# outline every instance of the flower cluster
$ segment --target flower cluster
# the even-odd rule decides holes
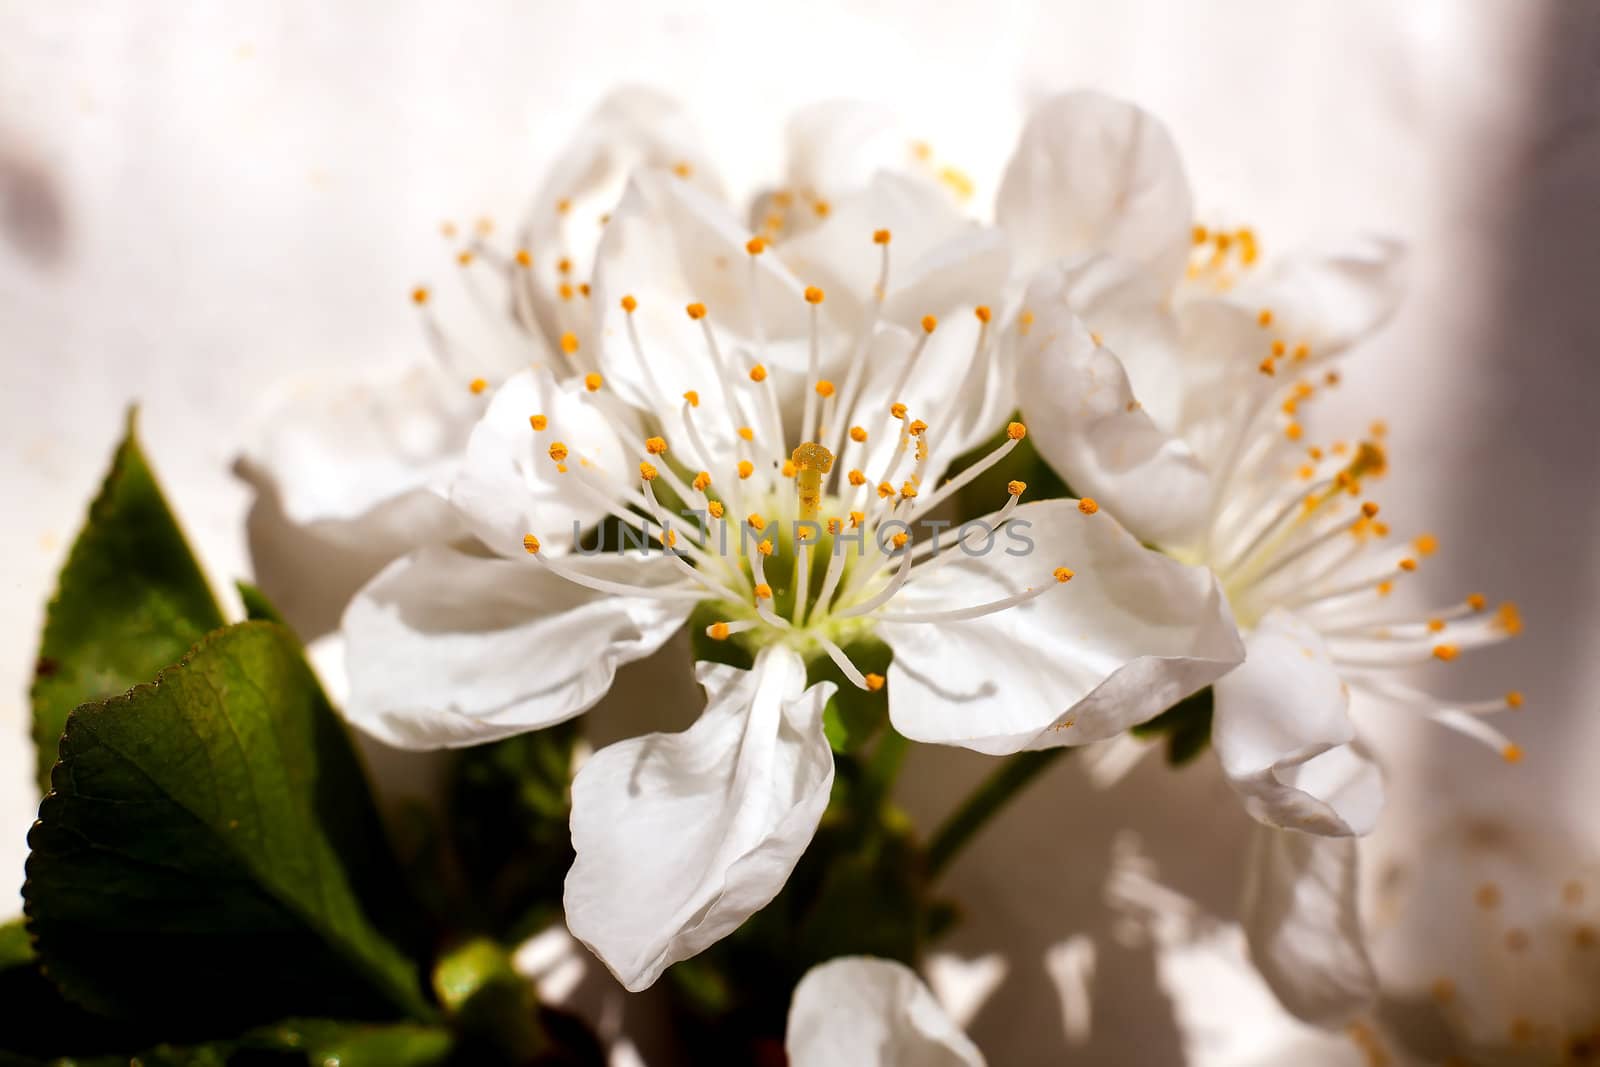
[[[1414,709],[1517,760],[1521,752],[1483,717],[1523,703],[1519,693],[1456,702],[1413,689],[1395,676],[1517,633],[1517,609],[1473,593],[1430,613],[1391,611],[1394,591],[1438,546],[1431,534],[1394,544],[1369,489],[1390,465],[1381,424],[1345,441],[1313,438],[1307,417],[1338,380],[1337,359],[1386,321],[1398,302],[1398,246],[1371,238],[1274,261],[1252,229],[1200,226],[1172,138],[1136,107],[1087,92],[1051,98],[1027,122],[989,222],[962,206],[971,185],[872,111],[827,104],[794,122],[789,180],[737,214],[683,116],[661,97],[632,91],[608,101],[549,175],[515,248],[498,247],[485,226],[458,253],[465,280],[490,321],[489,344],[459,343],[426,287],[413,293],[435,360],[400,380],[292,399],[249,458],[302,524],[392,546],[392,561],[357,594],[344,616],[352,722],[389,743],[414,749],[476,745],[569,720],[601,700],[620,666],[652,655],[693,618],[696,648],[731,651],[694,667],[707,704],[688,731],[627,739],[593,753],[572,782],[573,863],[564,891],[568,927],[633,991],[733,932],[782,890],[828,808],[836,765],[823,720],[838,683],[881,694],[898,735],[997,756],[1106,742],[1210,686],[1213,749],[1259,832],[1245,922],[1256,964],[1292,1013],[1320,1022],[1344,1021],[1371,999],[1376,985],[1356,912],[1353,838],[1372,829],[1382,804],[1382,777],[1349,712],[1352,693]],[[828,1033],[840,1013],[966,1064],[981,1059],[910,972],[880,960],[827,963],[799,985],[789,1027],[794,1062],[869,1062]],[[1077,495],[1034,498],[1020,479],[975,508],[969,501],[1020,448],[1034,450]],[[887,669],[865,669],[860,650],[884,645]]]

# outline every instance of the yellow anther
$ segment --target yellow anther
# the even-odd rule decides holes
[[[548,417],[542,414],[534,414],[529,417],[530,426],[534,431],[539,432],[545,430],[548,425]]]
[[[852,486],[858,487],[866,483],[866,478],[863,472],[858,469],[853,469],[848,472],[848,481]]]
[[[716,640],[726,640],[730,633],[730,629],[727,623],[718,621],[707,628],[707,632],[709,637]]]
[[[752,442],[754,435],[753,428],[747,426],[737,427],[736,432],[741,439],[747,442]]]
[[[813,305],[817,305],[823,302],[825,298],[825,294],[821,288],[814,286],[807,286],[804,291],[804,298],[806,302]]]
[[[586,390],[590,392],[596,392],[600,390],[604,384],[602,375],[596,372],[591,372],[585,375],[584,380]]]
[[[1093,498],[1085,497],[1080,500],[1078,504],[1078,510],[1085,515],[1093,515],[1097,513],[1099,509],[1099,505]]]
[[[763,382],[767,376],[767,370],[764,365],[758,363],[751,367],[749,374],[751,380],[758,383]]]
[[[638,303],[635,297],[630,294],[625,295],[621,298],[620,305],[624,311],[631,314],[637,309]]]
[[[813,206],[814,213],[820,218],[825,218],[831,213],[831,205],[825,200],[817,200]]]
[[[1053,571],[1053,575],[1056,581],[1063,584],[1070,581],[1075,575],[1075,572],[1066,567],[1058,567]]]
[[[1297,422],[1290,422],[1285,429],[1285,435],[1288,440],[1293,441],[1299,441],[1303,435],[1303,427]]]
[[[1310,356],[1310,349],[1308,344],[1302,342],[1295,345],[1291,353],[1292,357],[1295,361],[1304,361]],[[1338,378],[1334,374],[1328,384],[1332,385],[1337,384]]]
[[[1424,533],[1415,538],[1412,543],[1417,552],[1423,556],[1433,555],[1438,549],[1438,539],[1432,534]]]
[[[1328,370],[1325,374],[1323,379],[1326,386],[1331,387],[1337,386],[1341,380],[1339,373],[1335,370]]]
[[[534,535],[530,533],[523,538],[523,545],[526,551],[530,554],[537,554],[540,550],[540,543],[538,538]]]
[[[917,497],[917,487],[912,481],[908,480],[902,484],[900,491],[901,499],[910,499]]]
[[[1259,373],[1269,376],[1275,376],[1276,372],[1276,366],[1273,358],[1266,358],[1258,366]]]
[[[906,405],[900,402],[896,402],[890,405],[890,412],[892,417],[903,420],[906,416],[908,410]]]
[[[722,519],[725,514],[725,505],[720,501],[712,500],[708,502],[707,509],[711,517],[717,519]]]
[[[657,456],[664,454],[668,449],[667,441],[662,436],[653,436],[646,439],[645,446],[647,453]]]
[[[740,479],[748,479],[753,474],[754,468],[753,464],[747,460],[741,460],[737,466],[737,472]]]
[[[874,692],[882,690],[886,683],[884,676],[876,673],[869,673],[864,676],[864,680],[868,690]]]
[[[877,229],[873,235],[873,242],[879,245],[888,245],[891,240],[891,231],[887,229]]]
[[[591,295],[591,288],[589,283],[580,283],[578,289],[582,296],[586,298]]]
[[[914,436],[920,436],[927,430],[927,423],[919,419],[911,422],[908,427],[908,433]]]
[[[1428,620],[1426,624],[1427,629],[1432,633],[1438,633],[1443,631],[1447,625],[1444,619],[1435,617]]]
[[[703,492],[710,487],[712,480],[711,475],[705,471],[701,471],[696,475],[691,484],[693,489],[698,492]]]
[[[569,450],[563,442],[557,441],[551,444],[548,449],[548,453],[551,459],[559,463],[565,460],[569,454]]]
[[[530,252],[526,249],[519,249],[515,254],[515,260],[520,267],[527,268],[532,266],[532,258]]]
[[[761,237],[757,236],[752,238],[747,241],[745,246],[747,253],[753,256],[762,254],[767,246],[767,242]]]
[[[575,291],[572,285],[566,282],[559,283],[557,291],[560,298],[564,301],[569,301],[573,298]]]
[[[1092,343],[1097,347],[1103,347],[1103,338],[1101,334],[1092,330],[1090,334]]]
[[[761,583],[756,585],[753,590],[754,594],[757,599],[771,599],[774,594],[770,585],[765,583]]]
[[[1520,762],[1523,757],[1523,751],[1521,747],[1513,742],[1505,746],[1501,752],[1503,759],[1508,763],[1514,764]]]
[[[1376,517],[1380,510],[1379,505],[1371,501],[1366,501],[1361,506],[1361,510],[1363,515],[1370,519]]]
[[[475,395],[480,395],[487,390],[488,384],[486,380],[482,378],[475,378],[469,384],[469,390]]]
[[[1192,243],[1197,246],[1205,244],[1209,239],[1209,232],[1205,226],[1197,224],[1193,226],[1191,233]]]
[[[1446,643],[1434,646],[1432,650],[1432,654],[1435,658],[1445,662],[1452,661],[1458,657],[1460,651],[1458,646]]]
[[[571,208],[571,200],[564,198],[557,201],[556,206],[556,210],[558,214],[565,214],[569,212]]]
[[[1512,690],[1505,695],[1505,702],[1508,708],[1515,709],[1523,707],[1525,702],[1524,694],[1520,691]]]
[[[642,478],[646,481],[653,481],[659,476],[659,472],[656,467],[647,461],[641,461],[639,465],[639,471]]]
[[[850,438],[857,443],[865,443],[868,438],[868,433],[865,428],[859,426],[855,426],[850,429],[849,434]]]
[[[981,323],[988,324],[992,318],[992,311],[990,307],[986,305],[979,305],[974,310],[974,314]]]
[[[1034,313],[1025,309],[1020,312],[1018,320],[1019,324],[1019,331],[1022,336],[1028,336],[1034,321]]]
[[[457,255],[457,259],[458,265],[465,267],[470,265],[475,257],[471,250],[462,250]]]
[[[814,387],[818,395],[824,398],[828,398],[833,396],[835,392],[835,387],[832,381],[824,379],[817,382]]]
[[[753,512],[747,516],[746,522],[749,526],[756,531],[760,532],[766,527],[766,520],[758,512]]]
[[[895,495],[895,490],[893,486],[890,482],[884,481],[879,484],[877,488],[877,493],[881,499],[886,499]]]
[[[1272,324],[1274,317],[1272,310],[1269,308],[1263,308],[1258,312],[1256,322],[1263,328],[1268,327]]]
[[[1418,564],[1416,560],[1409,558],[1404,558],[1399,561],[1398,565],[1401,570],[1408,572],[1413,572],[1417,570]]]
[[[1024,424],[1020,422],[1010,422],[1007,427],[1007,435],[1010,440],[1019,441],[1026,436],[1026,428]]]
[[[1485,596],[1479,592],[1467,595],[1466,602],[1470,609],[1474,611],[1481,611],[1485,609],[1487,601]]]
[[[843,523],[840,518],[835,517],[827,520],[826,525],[826,529],[829,534],[836,535],[842,531]]]
[[[440,226],[440,231],[443,236],[448,239],[454,238],[458,232],[456,225],[450,221],[443,221]]]
[[[852,528],[859,528],[865,520],[865,512],[857,510],[853,510],[849,512]]]
[[[558,462],[557,465],[557,469],[558,473],[564,474],[568,472],[567,464]]]
[[[1026,483],[1019,480],[1013,480],[1008,482],[1007,487],[1008,494],[1014,497],[1020,497],[1026,488]]]
[[[690,318],[697,321],[704,318],[707,313],[707,309],[703,303],[696,302],[686,305],[686,312]]]
[[[901,549],[905,547],[909,540],[909,535],[904,532],[897,532],[891,538],[891,543],[895,549]]]
[[[1393,582],[1386,580],[1377,585],[1376,589],[1379,596],[1387,596],[1391,594],[1393,590]]]
[[[798,468],[792,460],[785,460],[780,467],[780,473],[783,478],[795,478]]]
[[[673,166],[672,170],[675,175],[680,178],[687,179],[692,176],[693,170],[691,164],[686,161],[679,161]]]
[[[562,334],[559,341],[562,351],[569,356],[578,352],[580,345],[579,340],[575,333],[569,331]]]
[[[763,557],[770,557],[773,553],[774,549],[773,542],[769,539],[762,539],[757,546],[757,550]]]
[[[426,304],[430,297],[430,290],[426,287],[419,286],[413,289],[411,294],[411,298],[416,305],[420,306]]]
[[[1314,476],[1316,470],[1310,465],[1302,465],[1297,472],[1298,477],[1302,480],[1307,481],[1311,480]]]
[[[921,325],[927,335],[933,333],[937,327],[938,323],[936,316],[930,315],[925,315],[921,320]]]
[[[691,408],[698,408],[700,403],[700,398],[698,392],[694,390],[688,390],[683,395],[684,400],[689,404]]]
[[[1507,601],[1498,606],[1496,616],[1496,625],[1510,636],[1515,636],[1522,631],[1523,625],[1519,610],[1515,603]]]
[[[668,528],[665,532],[664,542],[666,546],[670,548],[675,546],[677,542],[677,532]]]

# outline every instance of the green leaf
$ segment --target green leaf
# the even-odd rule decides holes
[[[1209,746],[1214,707],[1213,690],[1207,687],[1174,705],[1154,718],[1132,728],[1130,732],[1139,738],[1158,738],[1165,735],[1167,743],[1167,758],[1170,765],[1181,766],[1198,756]]]
[[[243,580],[237,580],[235,584],[243,602],[247,620],[273,622],[290,629],[289,625],[276,607],[256,585]]]
[[[431,1067],[447,1062],[455,1042],[450,1032],[440,1027],[406,1023],[371,1024],[328,1020],[297,1020],[283,1022],[251,1032],[237,1043],[241,1052],[301,1052],[308,1067]]]
[[[177,661],[202,635],[225,624],[224,618],[142,454],[135,433],[135,413],[130,410],[126,434],[59,579],[57,592],[48,609],[31,695],[40,787],[45,789],[69,712],[81,702],[113,695],[152,678],[161,669]]]
[[[31,835],[24,908],[38,954],[50,977],[69,998],[109,1017],[136,1017],[175,1040],[201,1019],[213,1035],[299,1014],[368,1019],[406,1014],[428,1021],[434,1013],[420,992],[418,969],[395,941],[405,896],[355,752],[290,634],[273,623],[247,622],[207,636],[182,663],[123,696],[78,708],[68,720],[51,786]]]

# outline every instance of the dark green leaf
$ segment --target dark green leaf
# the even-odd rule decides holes
[[[259,1057],[248,1059],[248,1053],[295,1052],[302,1054],[290,1062],[302,1062],[309,1067],[430,1067],[447,1062],[452,1050],[454,1040],[448,1031],[438,1027],[407,1023],[372,1024],[325,1020],[303,1020],[295,1019],[261,1028],[246,1035],[237,1045],[245,1062],[266,1062]]]
[[[239,579],[235,584],[244,605],[247,620],[273,622],[290,629],[289,625],[276,607],[256,585]]]
[[[68,997],[104,1015],[138,1018],[176,1040],[199,1019],[216,1034],[295,1015],[365,1018],[433,1014],[419,990],[417,968],[393,939],[404,896],[358,761],[291,634],[274,624],[251,621],[211,634],[179,665],[126,695],[76,709],[68,721],[51,787],[31,835],[25,906],[37,951],[51,978]]]
[[[134,414],[130,411],[126,434],[61,574],[55,597],[49,606],[32,689],[33,727],[41,789],[46,788],[67,716],[78,703],[111,695],[150,680],[161,669],[175,662],[202,636],[226,622],[152,475],[136,440]]]
[[[1174,766],[1185,764],[1203,752],[1209,744],[1213,715],[1213,690],[1208,687],[1186,698],[1155,717],[1132,728],[1134,736],[1142,738],[1167,737],[1167,761]]]

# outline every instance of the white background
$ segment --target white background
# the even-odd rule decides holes
[[[818,96],[860,96],[892,104],[990,197],[1028,102],[1052,90],[1087,85],[1131,97],[1166,118],[1184,151],[1204,216],[1255,225],[1268,248],[1353,227],[1394,232],[1414,247],[1411,300],[1395,327],[1352,361],[1340,405],[1355,418],[1388,417],[1396,469],[1379,496],[1395,525],[1431,528],[1445,545],[1415,583],[1419,599],[1453,601],[1471,589],[1519,598],[1529,622],[1520,643],[1437,671],[1428,680],[1462,695],[1525,689],[1530,705],[1508,724],[1529,754],[1516,769],[1456,737],[1379,722],[1400,827],[1457,803],[1559,816],[1594,809],[1600,577],[1600,434],[1592,411],[1600,364],[1600,5],[1528,2],[912,3],[432,3],[117,4],[0,2],[0,572],[0,873],[18,881],[34,805],[25,695],[44,601],[119,431],[125,404],[141,401],[146,447],[217,584],[249,571],[241,522],[249,498],[227,468],[265,389],[292,372],[421,358],[408,289],[453,269],[437,228],[442,219],[514,221],[551,155],[604,91],[625,80],[664,87],[691,107],[736,190],[776,173],[783,116]],[[1242,825],[1206,764],[1173,777],[1151,762],[1111,794],[1094,794],[1065,763],[963,861],[950,886],[974,911],[959,948],[1010,950],[1013,974],[972,1032],[1002,1063],[1061,1043],[1061,1011],[1041,960],[1045,946],[1105,922],[1099,887],[1115,825],[1133,824],[1166,877],[1221,916],[1231,912]],[[1090,1055],[1164,1061],[1148,953],[1102,952]],[[913,810],[937,814],[985,765],[960,753],[921,753],[910,767]]]

